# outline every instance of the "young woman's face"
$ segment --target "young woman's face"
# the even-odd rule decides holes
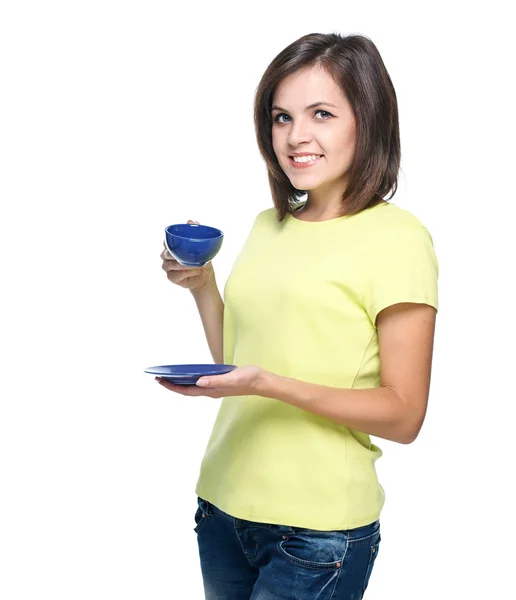
[[[355,146],[355,121],[351,106],[343,92],[326,70],[319,67],[312,67],[306,70],[299,71],[285,78],[277,87],[273,98],[272,115],[273,120],[272,131],[273,148],[280,165],[294,187],[301,190],[328,191],[337,188],[344,190],[346,183],[346,174],[351,164]],[[293,154],[317,155],[318,157],[303,158],[301,163],[295,162]]]

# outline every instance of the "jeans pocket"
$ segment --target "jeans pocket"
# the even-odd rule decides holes
[[[195,523],[194,532],[198,534],[201,529],[204,525],[208,518],[208,514],[206,506],[207,506],[206,502],[200,498],[198,498],[198,507],[195,513],[194,517]]]
[[[339,531],[322,531],[294,528],[294,534],[288,536],[278,544],[278,549],[281,555],[291,562],[299,566],[319,570],[336,570],[340,568],[342,559],[346,552],[346,548],[348,541],[346,534]]]
[[[366,591],[373,568],[378,554],[381,540],[381,536],[379,534],[378,537],[371,545],[370,548],[369,557],[369,561],[363,586],[363,594]]]

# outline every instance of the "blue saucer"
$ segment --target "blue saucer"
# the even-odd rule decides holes
[[[198,379],[203,376],[212,375],[219,375],[227,373],[237,368],[235,365],[217,364],[185,364],[181,365],[165,365],[146,368],[144,372],[160,377],[175,384],[184,385],[195,385]]]

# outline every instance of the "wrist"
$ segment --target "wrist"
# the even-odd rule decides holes
[[[265,397],[273,397],[274,383],[275,374],[264,369],[260,369],[259,377],[258,376],[254,386],[256,391],[255,394]]]
[[[216,287],[217,289],[216,283],[214,279],[210,278],[202,287],[195,289],[190,289],[190,293],[194,298],[198,298],[207,295],[211,295]]]

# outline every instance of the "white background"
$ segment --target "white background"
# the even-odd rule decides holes
[[[224,244],[214,263],[221,290],[257,212],[272,206],[265,166],[257,150],[252,119],[253,95],[266,66],[285,46],[306,33],[358,33],[371,37],[382,55],[398,95],[403,159],[399,190],[392,202],[415,213],[431,232],[440,264],[440,298],[430,402],[426,420],[418,439],[408,447],[376,438],[385,454],[376,465],[386,494],[380,551],[366,599],[514,598],[514,496],[508,490],[514,476],[512,450],[515,356],[514,299],[514,223],[508,211],[514,206],[514,49],[506,3],[438,2],[431,3],[361,2],[182,3],[147,1],[3,2],[0,11],[1,346],[0,483],[0,595],[3,600],[203,599],[193,520],[198,469],[220,400],[185,398],[162,389],[143,369],[151,365],[212,362],[193,300],[189,292],[169,283],[160,267],[164,226],[193,219],[224,230]]]

